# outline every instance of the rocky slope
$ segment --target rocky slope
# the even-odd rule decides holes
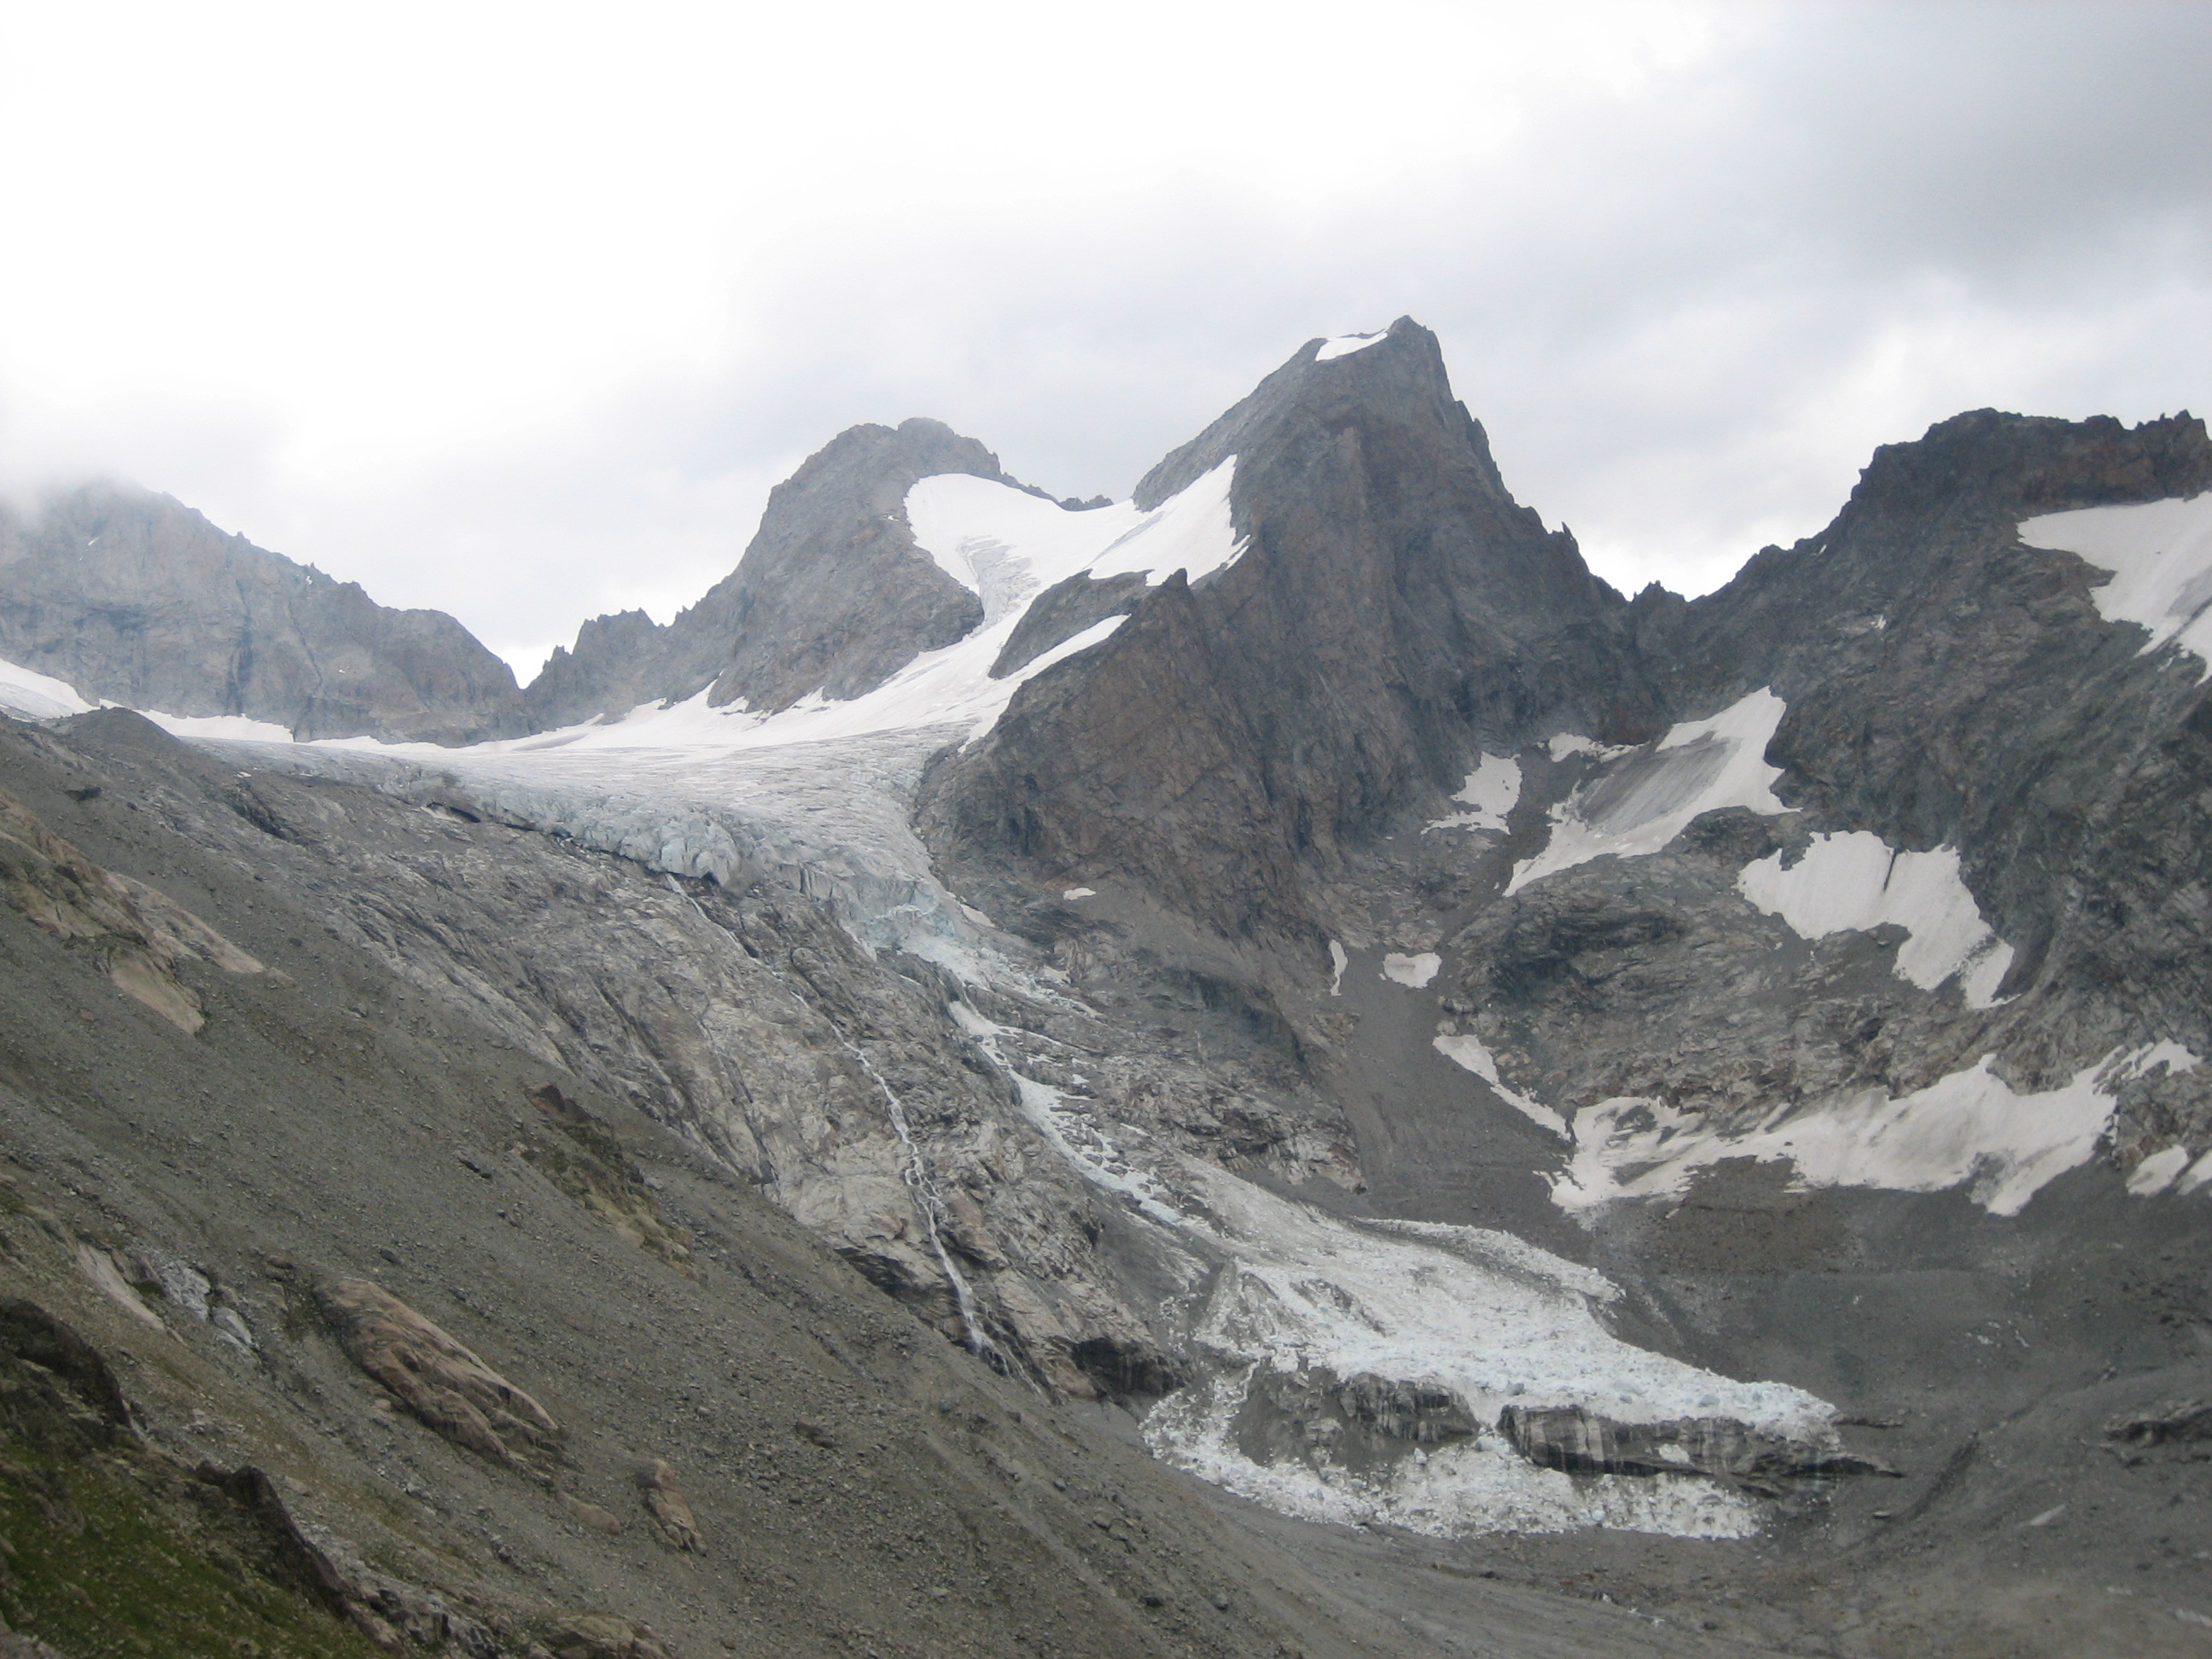
[[[0,504],[0,658],[70,684],[82,696],[193,717],[239,716],[284,726],[303,739],[356,735],[455,744],[519,735],[530,726],[510,669],[442,612],[391,610],[373,603],[361,589],[217,530],[201,515],[170,498],[127,486],[96,483],[56,495],[29,516]]]
[[[185,856],[252,871],[357,970],[457,1020],[517,1070],[493,1113],[520,1123],[511,1158],[657,1270],[699,1284],[708,1189],[767,1201],[944,1342],[928,1362],[988,1391],[1019,1378],[1041,1422],[1117,1426],[1158,1460],[1286,1516],[1272,1534],[1340,1595],[1297,1639],[1318,1651],[1377,1607],[1403,1622],[1383,1646],[1455,1650],[1435,1564],[1623,1599],[1698,1637],[1847,1653],[2192,1651],[2212,1586],[2183,1539],[2206,1493],[2194,1455],[2212,1323],[2198,1208],[2212,1188],[2212,1031],[2204,1030],[2201,686],[2212,672],[2212,444],[2187,416],[2134,428],[1976,413],[1881,453],[1835,524],[1702,600],[1615,594],[1505,489],[1426,331],[1402,319],[1382,335],[1312,343],[1117,505],[1054,504],[933,422],[848,432],[782,488],[739,570],[674,627],[602,618],[531,694],[556,735],[466,747],[164,742],[114,714],[45,737],[110,780],[29,809],[45,826],[126,781]],[[109,885],[29,835],[23,915],[90,916],[107,994],[222,1025],[223,988],[262,985],[140,894],[156,873]],[[484,1423],[477,1455],[534,1467],[569,1415],[483,1343],[356,1261],[304,1293],[340,1352],[368,1308],[409,1352],[445,1355]],[[696,1178],[679,1214],[608,1149],[626,1113]],[[680,1458],[638,1448],[648,1527],[684,1539],[657,1456],[700,1502]],[[299,977],[224,902],[217,931],[252,964]],[[463,1184],[514,1174],[462,1134]],[[649,1325],[679,1370],[693,1310]],[[897,1384],[903,1354],[853,1383],[857,1399]]]
[[[792,1224],[718,1156],[537,1053],[537,1036],[507,1026],[495,988],[454,963],[398,957],[347,904],[365,859],[455,886],[482,860],[513,903],[580,890],[672,947],[698,899],[768,910],[843,961],[796,893],[678,894],[633,864],[346,787],[241,777],[118,711],[51,732],[0,726],[0,782],[9,805],[0,940],[11,994],[0,1002],[0,1600],[14,1652],[337,1655],[387,1652],[601,1659],[740,1653],[1242,1654],[1471,1651],[1451,1627],[1516,1632],[1548,1650],[1686,1654],[1691,1646],[1613,1612],[1463,1574],[1415,1576],[1443,1640],[1431,1647],[1277,1539],[1254,1531],[1087,1416],[975,1363]],[[188,1030],[173,996],[117,967],[152,938],[147,921],[81,902],[113,881],[224,941],[232,955],[165,969],[205,1018]],[[825,1018],[799,973],[759,1029]],[[433,938],[459,920],[432,900],[390,927]],[[830,1041],[791,1064],[850,1065]],[[788,941],[771,946],[779,972],[807,957]]]

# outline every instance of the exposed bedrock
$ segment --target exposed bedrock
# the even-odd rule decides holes
[[[350,736],[457,744],[522,735],[531,727],[511,671],[453,619],[440,611],[390,609],[374,603],[362,589],[226,533],[172,498],[119,483],[97,483],[52,496],[32,518],[0,506],[0,657],[70,683],[85,696],[184,716],[242,716],[284,726],[303,739]]]
[[[831,700],[850,699],[874,688],[920,653],[952,644],[982,620],[981,602],[915,544],[904,507],[906,492],[922,477],[961,472],[1014,485],[984,446],[933,420],[909,419],[895,428],[869,423],[845,430],[772,491],[760,527],[733,572],[664,628],[635,611],[586,622],[573,650],[557,649],[524,696],[539,728],[556,727],[652,701],[682,701],[705,690],[716,706],[744,701],[755,709],[780,710],[811,692]]]
[[[1697,1472],[1759,1497],[1780,1498],[1801,1484],[1859,1475],[1895,1474],[1878,1460],[1831,1448],[1817,1448],[1754,1431],[1733,1419],[1706,1418],[1642,1423],[1615,1422],[1577,1407],[1558,1408],[1507,1407],[1500,1415],[1499,1429],[1517,1450],[1534,1464],[1574,1474],[1615,1474],[1645,1477]]]
[[[1012,858],[1056,882],[1115,873],[1219,932],[1237,936],[1289,932],[1318,951],[1310,885],[1407,811],[1440,805],[1481,747],[1567,727],[1634,739],[1649,733],[1658,707],[1634,658],[1628,602],[1589,574],[1571,539],[1515,502],[1499,478],[1481,428],[1452,397],[1434,336],[1404,319],[1376,346],[1323,362],[1310,345],[1138,486],[1136,504],[1150,507],[1234,454],[1233,521],[1248,550],[1200,583],[1161,582],[1108,641],[1030,681],[984,741],[946,761],[928,781],[918,817],[933,845],[952,857]]]

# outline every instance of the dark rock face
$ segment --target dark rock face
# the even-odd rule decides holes
[[[1405,319],[1373,347],[1324,362],[1310,344],[1206,433],[1153,469],[1134,497],[1149,508],[1234,454],[1233,523],[1249,550],[1194,588],[1172,579],[1143,597],[1128,622],[1104,643],[1026,684],[988,739],[939,770],[920,812],[933,843],[948,853],[1018,857],[1059,878],[1121,872],[1173,908],[1228,934],[1310,933],[1314,883],[1408,811],[1436,805],[1459,785],[1475,750],[1568,726],[1642,737],[1657,711],[1634,655],[1628,604],[1589,573],[1571,540],[1514,502],[1499,479],[1481,428],[1452,398],[1434,336]]]
[[[1695,1473],[1722,1480],[1760,1497],[1780,1497],[1798,1483],[1859,1475],[1894,1474],[1878,1460],[1841,1451],[1814,1452],[1777,1438],[1750,1432],[1740,1423],[1723,1419],[1698,1419],[1630,1424],[1595,1416],[1579,1407],[1555,1408],[1508,1407],[1501,1412],[1499,1429],[1521,1454],[1538,1465],[1574,1474],[1616,1474],[1645,1478]]]
[[[1042,653],[1111,616],[1124,615],[1133,610],[1147,584],[1142,574],[1127,573],[1097,580],[1080,571],[1039,595],[1028,607],[1006,642],[990,672],[993,678],[1002,678],[1016,672]]]
[[[906,492],[922,477],[961,472],[1012,484],[988,449],[935,421],[910,419],[896,428],[862,424],[841,434],[772,493],[759,530],[734,572],[664,629],[635,611],[586,623],[574,651],[558,650],[526,693],[536,724],[551,728],[656,700],[684,700],[711,687],[710,702],[778,711],[812,691],[838,701],[871,690],[920,653],[951,644],[981,622],[981,603],[915,544],[903,512]]]
[[[171,498],[119,484],[93,484],[53,497],[33,520],[0,511],[0,657],[70,682],[86,696],[186,716],[241,715],[283,726],[303,739],[357,735],[453,744],[521,735],[530,726],[510,669],[443,612],[386,609],[362,590],[226,533]]]
[[[1261,1465],[1296,1460],[1316,1468],[1339,1467],[1362,1472],[1410,1456],[1415,1451],[1469,1438],[1483,1428],[1455,1395],[1445,1389],[1364,1372],[1341,1378],[1324,1367],[1291,1372],[1267,1370],[1255,1377],[1236,1423],[1238,1444],[1246,1455]]]

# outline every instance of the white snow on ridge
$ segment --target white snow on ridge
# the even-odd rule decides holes
[[[1096,580],[1122,574],[1146,574],[1154,585],[1178,568],[1194,582],[1234,562],[1243,550],[1231,525],[1230,498],[1236,459],[1232,456],[1148,514],[1127,502],[1078,512],[994,481],[963,474],[935,475],[918,481],[908,492],[905,512],[917,544],[950,575],[977,593],[984,605],[986,627],[1024,607],[1036,594],[1081,571]]]
[[[52,720],[92,711],[97,705],[85,699],[68,683],[0,659],[0,712],[33,721]]]
[[[1317,362],[1329,361],[1352,354],[1379,343],[1388,337],[1388,330],[1370,334],[1353,334],[1326,339],[1316,351],[1314,361]]]
[[[1504,833],[1507,828],[1507,819],[1520,797],[1523,777],[1517,759],[1480,754],[1476,771],[1468,774],[1462,789],[1450,799],[1465,805],[1469,810],[1425,824],[1424,833],[1438,830],[1456,829]]]
[[[1997,939],[1962,880],[1958,851],[1946,845],[1926,854],[1896,850],[1869,832],[1818,835],[1796,864],[1785,867],[1781,852],[1747,866],[1737,878],[1738,891],[1761,910],[1780,916],[1797,934],[1810,940],[1843,931],[1868,931],[1887,923],[1904,927],[1911,933],[1893,963],[1895,973],[1923,990],[1932,990],[1957,974],[1969,1007],[1990,1007],[2015,954],[2012,946]]]
[[[2112,580],[2092,590],[2092,599],[2106,621],[2134,623],[2149,631],[2141,653],[2144,654],[2171,641],[2199,659],[2199,684],[2212,677],[2212,491],[2187,499],[2173,498],[2136,505],[2094,507],[2036,517],[2020,522],[2017,533],[2028,546],[2072,553],[2113,574]]]
[[[1505,892],[1509,895],[1537,880],[1601,856],[1641,857],[1659,852],[1696,817],[1735,805],[1770,816],[1788,811],[1771,789],[1781,771],[1763,760],[1787,705],[1764,687],[1707,720],[1679,723],[1655,744],[1610,760],[1602,769],[1552,809],[1552,835],[1541,852],[1517,864]]]
[[[2022,1096],[1991,1072],[1992,1055],[1901,1098],[1869,1089],[1816,1103],[1780,1108],[1747,1133],[1732,1133],[1708,1126],[1702,1116],[1647,1099],[1609,1100],[1576,1115],[1577,1151],[1552,1195],[1564,1209],[1585,1210],[1620,1199],[1672,1195],[1682,1192],[1697,1170],[1729,1158],[1791,1162],[1806,1187],[1867,1187],[1926,1194],[1966,1185],[1971,1200],[1995,1215],[2016,1215],[2045,1183],[2091,1158],[2111,1118],[2118,1085],[2162,1062],[2179,1071],[2194,1068],[2198,1058],[2173,1044],[2110,1054],[2055,1089]]]

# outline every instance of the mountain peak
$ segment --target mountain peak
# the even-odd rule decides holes
[[[1401,317],[1378,334],[1310,339],[1249,393],[1194,438],[1169,454],[1140,480],[1132,495],[1136,505],[1148,511],[1231,456],[1250,453],[1297,411],[1309,410],[1340,423],[1364,413],[1405,416],[1419,411],[1443,416],[1460,428],[1474,427],[1486,464],[1487,443],[1453,398],[1439,341],[1431,331],[1408,317]]]

